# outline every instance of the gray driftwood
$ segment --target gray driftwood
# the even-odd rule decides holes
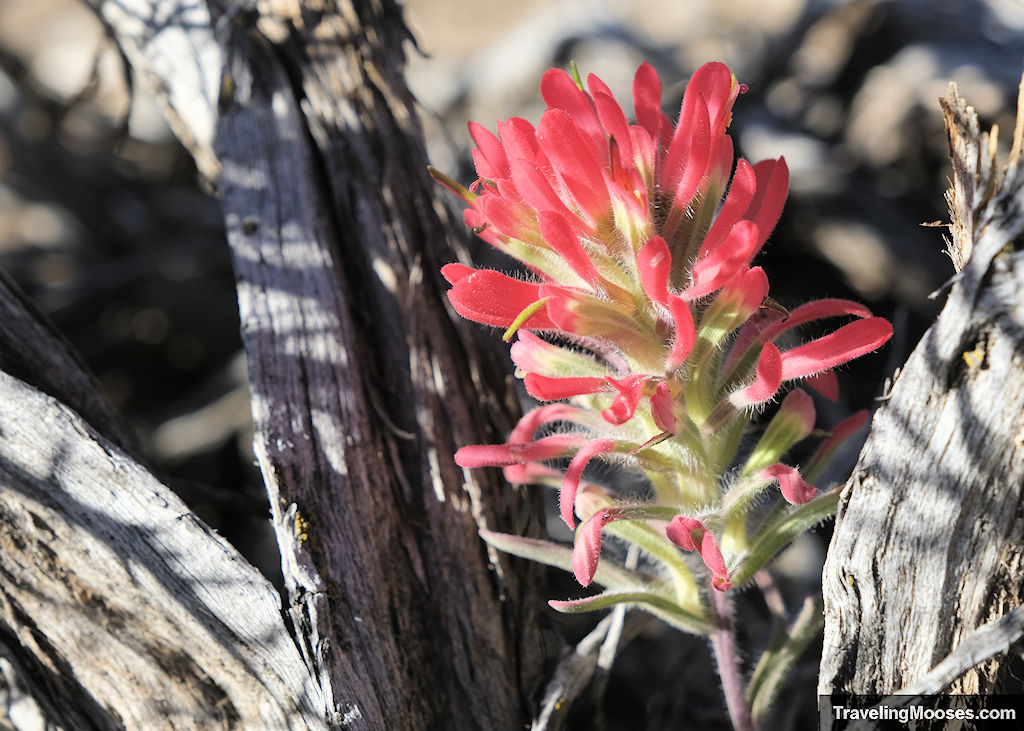
[[[1020,160],[1023,117],[1019,115],[1008,166],[1001,171],[995,162],[995,133],[981,133],[976,115],[952,88],[943,105],[953,162],[953,186],[948,195],[951,214],[951,255],[958,270],[942,313],[900,372],[873,421],[871,434],[840,502],[835,532],[824,571],[825,637],[818,692],[890,694],[904,687],[919,689],[925,679],[945,677],[944,687],[927,689],[983,694],[998,688],[1000,659],[1015,637],[984,643],[989,652],[956,652],[976,628],[1009,612],[1022,603],[1024,542],[1024,361],[1024,167]],[[949,656],[938,674],[929,673]]]
[[[241,323],[250,371],[256,452],[270,497],[288,594],[283,599],[246,563],[116,444],[134,450],[130,437],[63,349],[56,359],[74,364],[72,380],[35,384],[50,397],[7,375],[0,377],[0,646],[1,670],[40,701],[45,716],[67,728],[195,728],[516,729],[528,723],[541,669],[538,613],[544,605],[523,578],[532,568],[489,553],[477,535],[481,527],[528,534],[536,504],[502,484],[499,474],[465,474],[451,459],[458,445],[501,439],[514,421],[517,407],[509,379],[479,347],[477,328],[462,325],[446,307],[438,268],[456,257],[453,229],[429,179],[414,104],[402,78],[407,31],[394,1],[261,3],[89,0],[137,72],[159,88],[176,131],[221,199],[237,276]],[[25,365],[0,358],[0,366],[24,379],[37,368],[61,367],[45,345]]]

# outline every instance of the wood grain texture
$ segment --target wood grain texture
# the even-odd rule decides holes
[[[1020,568],[1024,554],[1024,515],[1021,502],[1024,473],[1024,257],[1020,241],[1024,230],[1024,174],[1014,157],[1003,175],[998,172],[988,136],[980,134],[975,114],[953,89],[944,103],[953,161],[954,185],[949,195],[952,214],[953,249],[965,257],[942,313],[908,360],[873,421],[871,434],[840,502],[835,533],[824,570],[826,625],[819,693],[891,693],[929,672],[973,629],[1021,605],[1024,582]],[[950,686],[954,692],[990,692],[996,687],[998,662],[990,662],[967,673]]]
[[[542,684],[539,613],[544,605],[529,578],[539,570],[488,551],[476,533],[482,527],[519,533],[536,530],[538,502],[504,486],[499,473],[469,474],[456,466],[451,455],[462,444],[503,440],[518,411],[509,377],[483,348],[475,325],[456,321],[445,300],[438,270],[461,245],[429,179],[414,103],[402,77],[407,32],[395,2],[219,3],[97,2],[93,4],[136,69],[156,80],[180,136],[221,196],[237,277],[242,331],[250,368],[256,454],[270,495],[297,643],[322,696],[327,723],[353,728],[520,728],[531,716],[531,699]]]
[[[224,728],[325,728],[318,693],[287,634],[280,613],[280,600],[274,588],[229,545],[203,525],[173,493],[97,433],[67,406],[0,372],[0,644],[7,659],[14,659],[48,718],[66,728]]]

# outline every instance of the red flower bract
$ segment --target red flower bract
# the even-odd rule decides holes
[[[560,516],[573,527],[583,471],[591,460],[609,458],[647,475],[660,509],[675,515],[661,539],[702,556],[717,589],[730,588],[725,556],[697,513],[715,527],[726,524],[714,506],[737,484],[733,497],[741,509],[750,492],[777,483],[785,501],[800,506],[818,493],[799,470],[779,461],[797,441],[813,436],[814,409],[809,394],[791,391],[743,476],[733,470],[750,415],[785,392],[787,381],[807,378],[807,385],[834,400],[839,391],[832,369],[879,347],[891,337],[892,326],[857,303],[833,299],[801,305],[789,313],[769,299],[768,275],[753,262],[780,218],[788,190],[789,171],[783,159],[735,163],[727,130],[741,86],[725,65],[710,63],[697,70],[687,84],[676,125],[661,111],[661,83],[650,64],[638,68],[633,85],[634,124],[601,80],[552,69],[544,74],[540,89],[547,106],[536,127],[519,117],[497,124],[495,135],[477,123],[470,123],[478,180],[467,189],[437,173],[437,178],[469,204],[464,220],[485,240],[523,265],[517,275],[453,264],[444,267],[452,306],[464,317],[520,335],[510,354],[530,396],[547,403],[570,399],[573,406],[552,403],[526,414],[504,445],[463,446],[455,458],[462,467],[499,466],[513,483],[536,479],[560,488]],[[602,530],[609,521],[649,519],[603,506],[596,511],[580,502],[584,522],[571,563],[580,582],[588,585],[598,567]],[[803,344],[792,341],[795,327],[826,318],[844,318],[837,328]],[[854,428],[852,422],[839,426],[807,466],[812,476]],[[743,521],[745,513],[733,511],[729,519]]]

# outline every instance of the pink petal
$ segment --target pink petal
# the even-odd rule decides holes
[[[538,216],[540,232],[546,243],[567,262],[572,270],[585,281],[596,287],[603,281],[586,252],[576,232],[564,217],[552,211],[541,211]]]
[[[573,421],[573,417],[579,414],[579,408],[562,403],[555,403],[541,406],[533,409],[526,413],[518,422],[509,435],[509,443],[515,443],[526,442],[532,440],[535,432],[542,426],[556,421]]]
[[[797,469],[781,463],[777,463],[765,469],[761,474],[765,480],[778,480],[783,497],[790,503],[796,505],[803,504],[811,500],[818,493],[817,489],[804,481]]]
[[[813,374],[840,365],[877,349],[891,338],[893,330],[891,324],[883,318],[872,317],[850,323],[827,335],[795,348],[782,354],[782,380],[789,380]]]
[[[607,384],[604,378],[587,377],[553,378],[532,373],[526,373],[524,381],[528,393],[535,398],[542,401],[553,401],[568,398],[573,396],[596,393],[607,389]]]
[[[579,434],[559,434],[545,437],[535,441],[517,444],[483,445],[469,445],[458,450],[455,455],[455,461],[460,467],[473,468],[488,466],[502,467],[511,465],[544,460],[562,456],[579,444],[582,438]]]
[[[688,302],[681,296],[674,295],[670,297],[669,304],[673,319],[675,334],[672,348],[666,363],[666,372],[672,372],[683,363],[691,352],[695,342],[695,327]]]
[[[869,415],[868,410],[861,410],[841,422],[831,429],[828,437],[822,441],[812,456],[807,466],[809,470],[814,465],[820,465],[827,462],[841,445],[849,438],[863,428],[867,422]]]
[[[668,285],[671,266],[671,255],[664,239],[659,236],[654,236],[638,251],[637,256],[639,274],[644,291],[652,301],[668,306]]]
[[[503,468],[503,477],[509,483],[514,485],[539,483],[556,476],[561,476],[561,472],[554,469],[538,463],[530,462],[532,463],[510,465]]]
[[[678,432],[679,420],[674,411],[674,404],[668,382],[663,382],[658,383],[650,400],[652,416],[657,427],[664,432],[668,432],[674,435]]]
[[[631,375],[619,380],[608,377],[604,379],[618,392],[611,407],[606,409],[601,412],[606,421],[614,425],[619,425],[631,419],[640,400],[646,380],[646,376],[638,375]]]
[[[610,520],[617,508],[605,508],[597,512],[582,523],[575,537],[575,542],[572,555],[572,564],[575,576],[580,584],[586,588],[592,581],[599,563],[603,528]]]
[[[447,294],[456,311],[465,318],[488,325],[508,328],[524,309],[541,299],[539,285],[522,281],[492,270],[477,270],[468,275],[462,265],[448,265],[441,271],[447,276],[459,277]],[[556,328],[543,307],[527,319],[522,328],[548,330]]]
[[[756,371],[755,381],[749,386],[736,392],[730,396],[730,402],[739,409],[752,405],[763,403],[774,397],[780,387],[782,378],[782,367],[781,356],[777,347],[768,342],[763,348],[760,354]]]
[[[788,316],[766,328],[760,335],[761,341],[773,341],[781,334],[793,328],[814,320],[835,317],[852,315],[862,319],[871,317],[871,311],[862,304],[848,300],[838,299],[823,299],[810,302],[800,306],[790,312]]]
[[[583,472],[590,459],[598,454],[615,450],[617,445],[616,441],[611,439],[596,439],[583,446],[570,463],[565,475],[559,497],[560,512],[567,526],[572,530],[575,526],[573,514],[575,498]]]

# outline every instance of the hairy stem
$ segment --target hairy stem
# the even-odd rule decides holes
[[[729,715],[735,731],[753,731],[753,725],[749,710],[746,705],[744,684],[740,674],[731,609],[731,602],[726,593],[719,591],[712,587],[709,591],[711,609],[715,620],[716,628],[711,635],[711,642],[719,672]]]

